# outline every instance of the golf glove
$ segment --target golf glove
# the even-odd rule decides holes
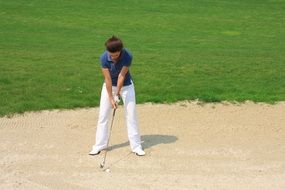
[[[117,95],[115,95],[114,99],[117,104],[119,104],[121,99],[121,97]]]

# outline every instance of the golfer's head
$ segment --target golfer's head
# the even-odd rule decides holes
[[[106,49],[113,60],[117,59],[120,55],[120,51],[121,52],[123,48],[123,44],[122,41],[118,38],[114,36],[112,36],[112,37],[108,39],[105,43]]]

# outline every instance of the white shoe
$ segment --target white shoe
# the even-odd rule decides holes
[[[144,156],[145,154],[145,152],[141,149],[143,148],[139,147],[134,150],[132,151],[138,156]]]
[[[90,150],[89,155],[96,155],[101,154],[99,153],[102,151],[97,148],[93,147],[91,151]]]

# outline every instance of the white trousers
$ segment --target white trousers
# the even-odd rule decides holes
[[[141,148],[141,141],[137,119],[136,106],[135,92],[133,83],[132,85],[127,86],[123,86],[121,90],[121,95],[124,105],[125,117],[127,126],[128,136],[128,137],[132,151],[139,147]],[[96,135],[96,144],[92,147],[98,149],[96,150],[101,150],[107,148],[108,134],[108,121],[109,121],[112,109],[112,106],[109,99],[106,85],[104,82],[101,93],[100,106],[99,116],[98,121]],[[113,86],[112,88],[113,96],[116,91],[116,87]]]

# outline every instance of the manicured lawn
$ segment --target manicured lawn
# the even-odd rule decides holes
[[[239,1],[229,0],[205,0],[201,1],[191,0],[161,0],[157,1],[141,0],[88,1],[72,0],[50,1],[33,0],[25,1],[0,1],[0,115],[26,111],[59,108],[89,107],[98,106],[102,82],[102,78],[99,61],[99,56],[104,50],[104,41],[113,34],[122,38],[126,46],[134,55],[131,71],[135,84],[138,102],[171,102],[197,99],[208,102],[228,100],[233,101],[253,100],[259,102],[285,101],[285,0],[243,0]]]

